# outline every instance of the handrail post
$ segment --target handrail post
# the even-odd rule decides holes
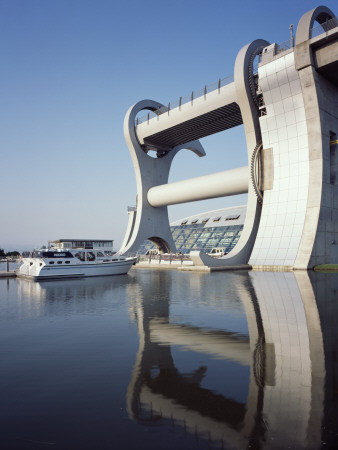
[[[182,99],[182,97],[180,97],[179,100],[179,111],[181,111]]]
[[[169,117],[170,109],[170,101],[168,104],[168,115]]]
[[[192,90],[191,97],[191,105],[193,105],[194,93]]]
[[[149,124],[149,118],[150,114],[148,111],[147,120],[147,124]]]
[[[9,260],[8,259],[6,260],[7,272],[9,272]]]
[[[219,77],[218,84],[218,93],[220,94],[221,83],[221,79]]]
[[[204,91],[204,100],[206,100],[207,88],[207,87],[205,84]]]
[[[293,44],[293,24],[291,24],[289,28],[290,29],[291,37],[291,47],[292,49],[294,45]]]

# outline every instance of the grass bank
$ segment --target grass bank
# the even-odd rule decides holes
[[[338,264],[323,264],[321,265],[315,266],[314,269],[317,272],[337,272],[338,274]]]

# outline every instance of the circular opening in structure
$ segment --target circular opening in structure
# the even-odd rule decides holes
[[[323,33],[329,31],[337,26],[337,19],[328,15],[329,14],[322,14],[314,21],[311,32],[311,36],[312,38],[318,36]]]
[[[179,204],[173,204],[168,207],[172,235],[178,252],[188,256],[191,251],[201,251],[217,258],[222,257],[232,251],[237,244],[241,235],[246,215],[247,194],[243,193],[193,201]],[[225,131],[208,136],[200,140],[207,154],[206,158],[198,158],[193,152],[184,150],[180,151],[173,160],[172,167],[169,178],[169,183],[202,177],[200,181],[196,180],[197,186],[203,181],[203,176],[248,166],[248,155],[243,125]],[[194,183],[186,183],[186,189],[193,189]]]
[[[252,72],[253,76],[259,75],[258,74],[258,65],[260,61],[260,58],[261,52],[254,57],[252,64]]]

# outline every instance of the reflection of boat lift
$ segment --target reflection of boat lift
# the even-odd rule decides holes
[[[180,346],[190,350],[215,356],[224,359],[228,359],[246,366],[250,366],[252,356],[248,339],[234,333],[224,331],[204,330],[196,327],[174,324],[162,321],[159,319],[155,318],[150,320],[149,326],[151,341],[163,345],[173,345]]]
[[[187,432],[233,448],[246,448],[252,439],[266,441],[278,437],[278,446],[291,441],[305,448],[315,448],[320,439],[323,408],[323,386],[325,375],[321,327],[312,286],[307,273],[293,274],[255,272],[250,274],[250,286],[240,284],[242,276],[233,276],[231,280],[244,307],[247,319],[250,340],[230,332],[203,329],[169,322],[169,286],[161,279],[161,301],[151,302],[153,292],[143,290],[135,300],[137,304],[134,310],[138,323],[140,346],[127,394],[127,409],[130,417],[141,422],[157,421],[162,418],[183,426]],[[183,374],[176,368],[170,346],[180,347],[222,359],[228,359],[242,365],[250,366],[250,376],[247,403],[241,403],[202,387],[201,383],[207,369],[199,366],[193,373]],[[296,355],[301,366],[298,372],[291,352]],[[270,285],[272,274],[274,278],[272,284],[280,289],[272,290]],[[285,311],[277,319],[276,310]],[[297,427],[289,427],[292,422],[297,423]],[[297,335],[302,336],[302,340],[297,341]],[[294,379],[284,379],[292,374]],[[273,326],[275,319],[279,325]]]
[[[253,305],[252,299],[245,290],[239,289],[241,300],[244,305],[248,319],[250,340],[235,333],[219,330],[211,330],[169,323],[169,296],[156,304],[150,301],[153,292],[142,292],[141,298],[147,298],[148,302],[137,301],[136,313],[140,340],[140,345],[127,395],[127,408],[129,416],[135,420],[146,421],[158,420],[159,417],[183,424],[186,430],[198,436],[208,436],[211,440],[241,447],[246,445],[260,415],[257,410],[262,385],[257,380],[256,374],[258,372],[253,366],[253,355],[257,355],[256,343],[263,330],[262,325],[257,326],[260,320],[258,307]],[[171,352],[171,345],[178,345],[190,350],[234,361],[239,364],[251,367],[248,398],[245,404],[219,394],[216,394],[200,385],[205,374],[205,367],[197,368],[194,373],[181,374],[176,367]],[[240,276],[234,276],[234,285],[239,285]],[[162,291],[165,292],[165,284],[162,282]],[[263,367],[262,374],[266,372]],[[264,357],[259,360],[264,361]]]

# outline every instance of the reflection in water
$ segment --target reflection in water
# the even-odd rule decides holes
[[[113,277],[95,277],[80,279],[54,280],[48,280],[39,282],[23,279],[17,279],[18,296],[20,304],[20,314],[22,317],[33,316],[37,317],[47,315],[73,315],[85,313],[90,314],[102,307],[102,299],[105,295],[114,296],[115,301],[121,298],[120,291],[126,289],[127,281],[132,286],[133,279],[122,275],[117,275]]]
[[[333,318],[337,319],[336,295],[338,284],[338,277],[304,272],[283,273],[251,272],[247,274],[232,274],[226,277],[217,276],[217,282],[208,284],[222,292],[222,282],[231,283],[232,289],[231,297],[233,302],[240,300],[246,314],[249,338],[230,329],[216,329],[207,325],[195,326],[176,321],[170,310],[170,299],[177,286],[167,273],[158,273],[152,277],[152,283],[138,285],[138,289],[129,295],[131,312],[137,320],[139,337],[139,347],[134,368],[127,392],[127,408],[129,417],[142,423],[149,423],[167,419],[184,427],[186,431],[198,437],[209,439],[214,445],[232,448],[320,448],[322,438],[328,443],[334,439],[321,430],[325,409],[335,416],[337,407],[332,400],[337,394],[337,360],[335,346],[338,331]],[[201,353],[211,358],[230,361],[233,366],[249,366],[248,395],[245,404],[232,396],[218,393],[211,388],[203,388],[203,379],[207,376],[209,367],[198,363]],[[195,369],[186,374],[180,371],[174,357],[178,349],[195,355]],[[222,302],[215,301],[216,295],[212,292],[214,315],[222,314]],[[206,276],[193,274],[201,289]],[[324,400],[325,376],[327,385],[327,398]],[[205,300],[212,294],[206,289]],[[225,374],[224,384],[230,382]]]
[[[250,275],[257,296],[262,317],[266,345],[270,345],[273,350],[275,371],[271,385],[266,385],[264,391],[264,399],[263,414],[267,419],[268,426],[266,432],[266,437],[270,442],[273,438],[278,443],[283,442],[286,436],[287,429],[287,442],[297,447],[316,448],[320,445],[321,433],[321,422],[323,411],[323,392],[325,372],[323,344],[319,315],[311,283],[307,273],[254,273]],[[269,360],[267,353],[265,358]]]
[[[124,448],[152,449],[259,448],[289,448],[303,449],[334,448],[337,443],[338,383],[337,337],[338,331],[338,276],[303,272],[285,273],[250,272],[224,273],[183,273],[176,271],[133,270],[129,275],[36,283],[19,278],[0,282],[0,355],[1,399],[0,420],[3,426],[0,435],[0,448],[39,448],[50,443],[61,449]]]

